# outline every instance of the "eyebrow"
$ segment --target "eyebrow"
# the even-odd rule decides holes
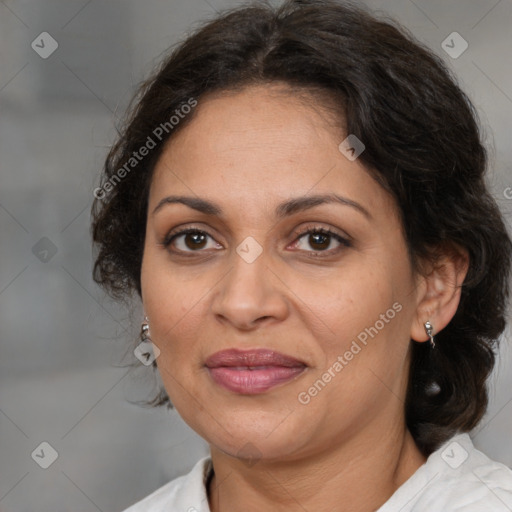
[[[323,194],[321,195],[304,196],[290,199],[278,205],[275,210],[276,217],[283,218],[319,205],[325,204],[336,203],[354,208],[370,220],[371,214],[360,204],[352,200],[336,194]],[[156,213],[163,207],[168,204],[183,204],[204,214],[208,215],[223,216],[222,208],[214,203],[198,197],[182,196],[173,195],[163,198],[157,205],[153,211],[152,216]]]

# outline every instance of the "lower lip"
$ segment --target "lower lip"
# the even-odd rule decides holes
[[[216,383],[233,392],[250,395],[262,393],[274,387],[289,381],[293,379],[304,371],[306,367],[302,366],[298,367],[269,366],[252,369],[231,367],[226,367],[208,368],[210,375]]]

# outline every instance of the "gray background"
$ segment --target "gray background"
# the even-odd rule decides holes
[[[148,397],[155,384],[150,370],[143,367],[132,372],[126,365],[138,333],[141,312],[138,304],[129,311],[113,303],[92,283],[89,211],[101,164],[115,135],[114,119],[122,113],[136,86],[157,62],[161,53],[216,10],[241,4],[237,1],[207,0],[107,0],[1,0],[0,5],[0,367],[0,512],[119,511],[175,476],[188,471],[196,460],[207,453],[206,446],[173,411],[144,409],[130,402]],[[396,17],[420,39],[440,54],[452,67],[479,110],[494,164],[488,182],[510,223],[512,202],[506,188],[512,187],[511,121],[512,117],[512,0],[390,0],[365,2]],[[509,334],[505,335],[500,363],[493,379],[490,410],[481,425],[473,434],[475,444],[494,458],[512,466],[512,354]],[[458,31],[470,46],[457,60],[447,56],[440,44],[452,31]],[[31,42],[46,30],[60,45],[48,59],[42,59],[31,47]],[[47,469],[40,468],[30,455],[45,440],[58,452],[58,459]]]

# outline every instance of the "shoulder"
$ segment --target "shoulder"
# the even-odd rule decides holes
[[[190,472],[173,480],[161,487],[151,494],[142,500],[128,508],[123,512],[160,512],[163,510],[182,510],[185,512],[209,512],[207,493],[205,483],[212,469],[210,457],[204,457],[196,463]]]
[[[512,470],[503,464],[492,460],[475,448],[468,434],[460,434],[455,436],[436,451],[430,455],[426,463],[406,482],[394,494],[377,512],[385,512],[399,510],[403,512],[430,512],[435,509],[445,512],[512,512]]]

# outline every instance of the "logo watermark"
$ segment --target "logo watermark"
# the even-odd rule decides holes
[[[463,464],[468,457],[468,453],[458,442],[454,441],[445,448],[441,454],[441,457],[451,468],[456,469]]]
[[[341,142],[338,147],[339,151],[350,161],[355,161],[364,151],[366,147],[362,141],[354,134],[349,134],[348,137]]]
[[[116,171],[108,180],[99,187],[94,189],[93,194],[96,199],[102,200],[114,189],[116,185],[132,171],[163,139],[168,134],[187,116],[198,103],[195,98],[189,98],[186,102],[182,103],[180,107],[174,111],[173,115],[169,119],[153,129],[152,134],[148,136],[144,144],[136,151],[132,152],[132,155],[123,166]]]

